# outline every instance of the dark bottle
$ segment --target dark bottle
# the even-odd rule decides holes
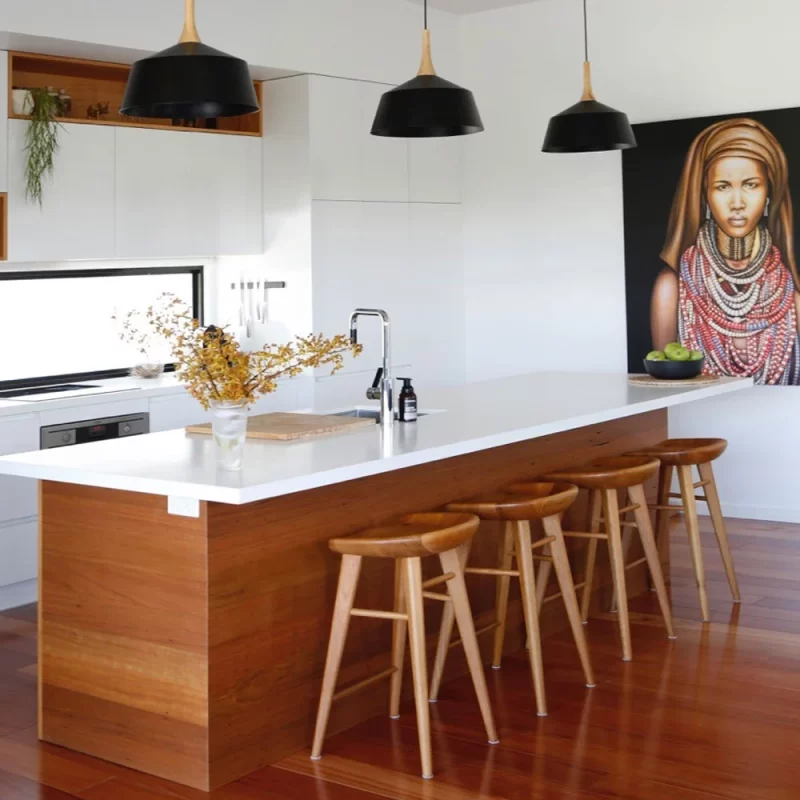
[[[417,396],[412,385],[412,378],[400,378],[403,382],[403,386],[399,398],[399,404],[398,419],[402,422],[416,422],[418,417],[417,406]]]

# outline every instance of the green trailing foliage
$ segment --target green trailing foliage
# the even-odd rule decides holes
[[[55,154],[58,148],[58,134],[61,127],[55,118],[59,112],[59,100],[45,89],[32,89],[34,109],[26,135],[26,143],[27,161],[25,170],[26,186],[26,196],[29,201],[36,202],[41,206],[43,199],[43,181],[53,173]]]

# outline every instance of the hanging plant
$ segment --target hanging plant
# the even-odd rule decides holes
[[[59,98],[43,88],[31,90],[34,106],[30,124],[26,133],[26,143],[27,161],[25,170],[26,188],[26,196],[29,201],[36,202],[41,206],[43,198],[43,182],[46,177],[51,176],[54,168],[54,157],[58,147],[58,133],[61,126],[55,119],[59,112]]]

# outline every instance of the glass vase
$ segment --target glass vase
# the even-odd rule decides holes
[[[243,461],[243,454],[247,430],[248,409],[247,405],[227,402],[212,403],[212,432],[215,445],[217,467],[222,470],[231,471],[241,470]]]

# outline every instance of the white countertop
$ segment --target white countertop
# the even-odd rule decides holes
[[[421,409],[443,409],[414,423],[395,423],[390,436],[383,435],[380,426],[302,441],[288,442],[247,440],[242,471],[233,473],[216,470],[213,437],[187,434],[181,430],[10,456],[0,458],[0,474],[11,475],[197,500],[243,504],[483,450],[736,391],[752,386],[751,379],[725,379],[710,385],[667,389],[630,386],[626,374],[537,373],[431,392],[419,400]]]
[[[129,377],[97,380],[73,381],[71,383],[89,386],[93,388],[60,393],[31,395],[21,399],[0,398],[0,417],[25,414],[95,404],[107,399],[111,401],[133,398],[145,398],[175,394],[182,394],[185,390],[184,386],[178,382],[174,372],[151,379],[146,379]]]

